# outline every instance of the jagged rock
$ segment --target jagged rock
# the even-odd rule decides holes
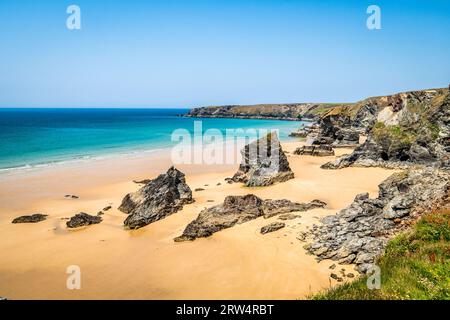
[[[379,196],[375,199],[370,199],[367,193],[356,196],[352,204],[335,215],[321,218],[322,225],[314,227],[309,232],[314,242],[307,247],[308,251],[317,256],[319,260],[326,259],[332,259],[346,264],[355,263],[359,272],[366,272],[382,252],[390,236],[402,228],[403,223],[398,223],[398,220],[405,221],[415,220],[423,211],[429,211],[433,207],[446,201],[450,187],[450,175],[448,171],[431,168],[413,169],[394,174],[379,185]]]
[[[335,140],[332,144],[334,146],[346,147],[355,146],[359,144],[359,137],[360,135],[358,131],[354,129],[348,128],[340,128],[335,132],[334,136]]]
[[[83,212],[82,212],[70,218],[70,220],[66,222],[67,227],[70,228],[76,228],[93,224],[98,224],[102,222],[102,218],[99,216],[93,216]]]
[[[335,154],[335,153],[333,149],[330,145],[306,145],[296,149],[293,154],[299,155],[303,155],[322,156],[331,156]]]
[[[361,132],[368,133],[371,127],[375,124],[377,120],[377,116],[379,109],[377,102],[370,100],[362,106],[357,112],[353,120],[352,121],[351,126],[356,129],[359,129]]]
[[[324,208],[326,205],[326,203],[320,200],[315,199],[308,203],[297,203],[289,201],[284,199],[280,200],[274,200],[268,199],[263,202],[264,219],[270,218],[277,215],[284,213],[297,212],[302,212],[311,210],[317,208]]]
[[[338,276],[337,274],[333,273],[331,273],[330,275],[330,279],[331,278],[337,281],[338,282],[342,282],[343,280],[343,278]]]
[[[373,137],[369,136],[365,143],[357,147],[351,154],[342,156],[321,166],[324,169],[339,169],[351,166],[364,167],[377,167],[405,169],[413,165],[428,165],[441,166],[439,160],[444,158],[444,153],[441,149],[440,145],[436,143],[429,143],[426,148],[415,143],[408,145],[398,145],[395,140],[385,140],[379,144]]]
[[[387,97],[383,106],[380,100],[377,104],[377,122],[370,128],[366,128],[369,134],[365,143],[355,149],[352,154],[343,156],[322,166],[325,169],[337,169],[352,166],[377,166],[389,168],[404,168],[416,165],[431,166],[449,168],[450,162],[449,149],[450,133],[450,92],[445,89],[411,92]]]
[[[146,185],[136,192],[126,195],[118,209],[129,215],[124,221],[124,225],[131,229],[137,229],[166,217],[182,209],[184,205],[193,202],[192,191],[186,183],[184,174],[172,166],[166,173],[160,175],[155,179],[149,181]]]
[[[193,240],[197,238],[210,236],[214,233],[226,228],[252,220],[263,216],[267,218],[278,214],[287,213],[295,211],[305,211],[310,209],[324,206],[324,203],[317,200],[310,203],[302,204],[292,202],[288,200],[270,200],[272,199],[263,200],[253,194],[249,194],[244,196],[227,196],[223,203],[203,210],[195,220],[188,224],[183,233],[180,237],[173,239],[179,241]]]
[[[279,220],[291,220],[299,218],[301,218],[301,216],[294,214],[283,214],[278,217]]]
[[[261,228],[260,232],[261,234],[265,234],[270,233],[276,231],[285,227],[285,223],[275,222]]]
[[[14,219],[13,219],[12,223],[14,224],[23,223],[35,223],[40,222],[46,220],[46,219],[48,215],[41,214],[39,213],[35,213],[37,214],[27,215],[21,216]]]
[[[289,136],[293,137],[306,138],[307,136],[310,132],[310,131],[305,129],[301,129],[297,131],[295,131],[290,133]]]
[[[134,183],[139,184],[147,184],[152,180],[148,179],[143,179],[145,180],[133,180]]]
[[[279,182],[283,182],[288,180],[294,178],[294,174],[289,166],[287,158],[282,149],[276,133],[272,132],[266,136],[245,146],[241,152],[242,156],[242,160],[238,172],[233,176],[232,180],[235,182],[243,182],[247,187],[266,186]]]

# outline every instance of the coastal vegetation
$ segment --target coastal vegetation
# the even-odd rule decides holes
[[[370,290],[367,285],[368,276],[363,276],[354,281],[331,288],[312,297],[316,300],[358,300],[381,299],[450,299],[450,209],[439,209],[425,215],[416,223],[412,229],[401,234],[392,239],[388,244],[383,255],[379,259],[377,263],[381,270],[381,288]]]

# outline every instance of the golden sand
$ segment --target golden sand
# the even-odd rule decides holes
[[[315,223],[323,216],[335,213],[351,203],[357,193],[367,192],[376,197],[378,184],[393,172],[378,168],[348,168],[340,170],[322,170],[319,166],[335,157],[288,156],[290,164],[296,178],[270,187],[248,189],[239,184],[228,184],[223,180],[236,172],[236,165],[207,166],[193,165],[176,166],[184,173],[192,190],[201,187],[205,191],[193,192],[195,203],[187,205],[180,211],[162,220],[135,231],[123,230],[123,221],[126,215],[117,210],[124,195],[140,188],[132,180],[152,178],[167,170],[170,164],[168,152],[64,165],[27,172],[19,172],[0,176],[0,296],[16,299],[298,299],[334,284],[329,278],[331,261],[318,262],[303,249],[303,243],[296,239],[298,232]],[[210,237],[189,242],[175,243],[172,238],[180,235],[187,224],[194,219],[203,208],[221,203],[226,195],[242,195],[252,193],[262,198],[281,199],[303,202],[319,199],[328,203],[326,209],[317,209],[301,213],[302,218],[286,221],[286,228],[263,236],[258,232],[261,227],[277,220],[260,218],[219,232]],[[66,230],[64,219],[81,211],[95,214],[108,204],[114,207],[105,213],[103,223],[76,230]],[[81,267],[81,290],[66,289],[67,269],[71,264]],[[11,224],[11,220],[20,215],[40,212],[49,215],[46,221],[35,224]],[[285,150],[292,151],[299,143],[282,143]],[[80,199],[64,199],[65,194],[76,194]],[[349,153],[350,149],[337,149],[338,154]]]

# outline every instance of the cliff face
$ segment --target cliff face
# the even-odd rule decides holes
[[[387,96],[373,97],[354,103],[303,103],[281,104],[237,105],[211,106],[193,108],[184,116],[188,117],[209,118],[234,118],[267,119],[298,120],[302,119],[319,121],[321,119],[327,119],[331,121],[338,121],[346,126],[348,125],[366,132],[378,121],[384,122],[387,125],[395,125],[401,122],[410,121],[415,119],[406,119],[412,113],[420,113],[420,110],[428,111],[442,104],[443,100],[448,92],[446,88],[424,90],[407,92]]]
[[[260,105],[240,105],[214,106],[194,108],[189,111],[185,116],[189,117],[210,118],[238,118],[261,119],[276,119],[296,121],[302,119],[318,120],[324,113],[336,106],[335,104],[262,104]]]
[[[450,98],[449,89],[443,88],[402,93],[394,95],[367,99],[350,107],[332,109],[321,118],[319,136],[321,140],[336,138],[332,135],[341,127],[367,134],[367,140],[351,154],[337,159],[333,162],[324,165],[323,168],[332,169],[346,167],[351,165],[368,166],[402,167],[413,164],[424,164],[445,167],[450,166]]]

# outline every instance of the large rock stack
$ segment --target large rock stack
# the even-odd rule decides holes
[[[136,192],[126,195],[118,209],[130,215],[124,221],[125,226],[131,229],[136,229],[162,219],[182,209],[184,205],[194,202],[191,189],[186,183],[184,174],[172,166],[166,173],[160,175],[155,179],[149,181],[146,185]]]
[[[247,187],[266,186],[279,182],[283,182],[288,180],[294,178],[294,174],[291,169],[286,156],[283,151],[277,135],[275,132],[271,132],[266,136],[245,146],[241,152],[242,156],[242,160],[239,169],[231,179],[232,181],[244,183]]]

